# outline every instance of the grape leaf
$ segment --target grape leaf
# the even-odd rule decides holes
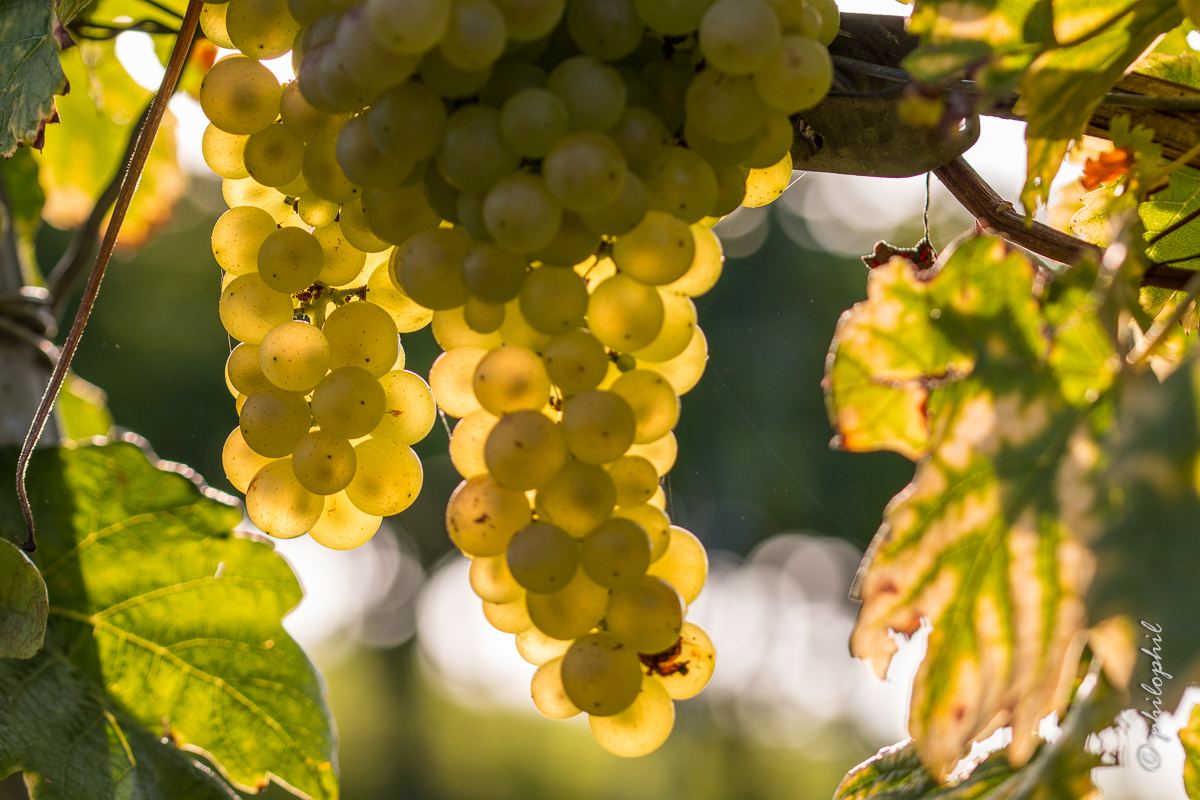
[[[1146,254],[1153,262],[1168,263],[1181,268],[1200,268],[1200,221],[1196,216],[1200,211],[1200,171],[1185,167],[1176,170],[1171,174],[1167,188],[1157,192],[1139,206],[1140,215],[1146,230],[1146,239],[1152,241]],[[1175,226],[1179,226],[1168,234],[1164,232]]]
[[[252,790],[273,778],[304,797],[333,800],[338,794],[333,758],[333,731],[318,675],[299,647],[283,630],[280,619],[300,600],[301,589],[287,565],[268,543],[235,536],[230,529],[242,519],[239,510],[205,497],[181,472],[154,468],[140,449],[127,442],[37,453],[27,476],[38,528],[37,562],[48,585],[50,622],[46,639],[66,667],[87,677],[103,708],[112,707],[160,737],[168,733],[184,749],[206,753],[234,785]],[[47,775],[67,767],[40,759],[44,754],[8,726],[38,723],[7,713],[0,718],[0,742],[6,742],[0,773],[19,768]],[[13,499],[0,494],[0,529],[11,538],[23,527]],[[7,459],[7,481],[11,481],[13,459]],[[118,722],[111,735],[126,726]]]
[[[940,780],[975,742],[1006,723],[1014,727],[1009,759],[1022,764],[1034,749],[1036,722],[1060,705],[1070,642],[1085,625],[1084,605],[1089,563],[1083,541],[1095,534],[1098,499],[1095,484],[1102,456],[1094,438],[1109,406],[1107,395],[1117,363],[1086,290],[1070,282],[1040,303],[1034,297],[1034,265],[996,238],[978,237],[962,243],[936,272],[927,275],[900,258],[871,272],[867,299],[844,316],[836,331],[827,378],[830,412],[844,447],[855,450],[893,449],[919,461],[913,483],[892,501],[861,569],[857,590],[863,602],[850,646],[882,676],[897,647],[888,631],[912,634],[926,618],[934,625],[914,686],[908,727],[926,765]]]
[[[56,402],[65,437],[69,439],[85,439],[97,436],[106,436],[113,429],[113,419],[106,405],[107,397],[103,390],[81,378],[73,372],[68,372]]]
[[[28,659],[34,656],[41,647],[45,633],[48,601],[46,585],[37,569],[25,554],[17,546],[6,540],[0,540],[0,658]]]
[[[41,222],[41,213],[45,200],[45,196],[38,182],[38,167],[29,149],[21,148],[9,159],[0,161],[0,169],[3,173],[10,209],[20,235],[27,240],[31,240]]]
[[[54,32],[54,22],[50,3],[45,0],[5,0],[0,9],[0,157],[9,158],[21,144],[34,145],[39,141],[46,123],[53,118],[55,111],[54,95],[66,93],[67,81],[58,59],[59,47]]]

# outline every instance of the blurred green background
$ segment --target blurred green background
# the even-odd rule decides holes
[[[826,354],[838,315],[865,296],[866,269],[859,260],[804,250],[772,221],[764,245],[747,258],[728,258],[720,284],[696,303],[710,345],[709,369],[684,402],[678,463],[668,481],[669,508],[676,522],[694,531],[711,549],[743,554],[780,531],[805,530],[846,539],[861,551],[873,535],[884,505],[911,477],[912,464],[892,454],[855,455],[833,451],[820,383]],[[340,759],[346,800],[397,798],[633,798],[669,796],[701,798],[827,798],[845,771],[875,750],[850,729],[830,731],[818,749],[801,750],[741,737],[701,697],[681,704],[675,732],[663,749],[638,761],[624,761],[600,751],[579,721],[555,723],[506,710],[464,707],[440,692],[419,667],[419,652],[411,640],[388,650],[359,649],[330,663],[326,678],[341,737]],[[196,178],[170,225],[137,255],[113,260],[75,363],[76,373],[105,389],[116,424],[144,435],[161,457],[195,466],[213,486],[233,493],[220,468],[221,445],[238,420],[221,374],[230,345],[217,317],[220,274],[209,247],[210,226],[223,208],[217,184]],[[451,549],[442,522],[446,499],[459,480],[449,463],[446,432],[439,424],[418,447],[427,477],[420,499],[398,518],[397,528],[412,541],[426,572]],[[410,368],[425,376],[438,350],[428,329],[402,337]],[[47,269],[64,249],[69,235],[46,226],[38,238],[39,259]],[[267,797],[288,796],[275,788]]]

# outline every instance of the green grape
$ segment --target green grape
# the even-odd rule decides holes
[[[367,189],[363,193],[361,204],[371,231],[381,239],[399,246],[418,233],[437,228],[441,220],[429,204],[423,187],[418,183],[411,185],[403,185],[384,188]]]
[[[313,284],[321,272],[324,256],[320,243],[305,229],[285,226],[274,231],[264,239],[258,253],[258,272],[263,282],[273,290],[286,294],[300,292]]]
[[[475,104],[462,107],[448,118],[442,147],[437,162],[446,180],[460,191],[486,192],[496,181],[517,169],[521,158],[506,145],[500,131],[500,112],[488,106]]]
[[[393,282],[422,306],[436,310],[448,309],[462,305],[468,297],[467,285],[464,279],[464,263],[473,246],[470,237],[460,229],[434,229],[414,235],[400,248],[390,267]]]
[[[739,165],[743,161],[753,156],[764,135],[762,126],[744,139],[733,142],[720,142],[706,135],[699,130],[693,120],[689,119],[684,123],[683,134],[687,147],[703,157],[715,169]]]
[[[572,0],[567,9],[567,27],[573,41],[585,54],[607,61],[615,61],[633,53],[641,43],[644,33],[644,25],[635,12],[629,0]]]
[[[560,138],[550,150],[543,162],[543,173],[550,192],[567,208],[576,211],[588,211],[601,209],[620,197],[627,173],[624,155],[612,139],[596,131],[578,131]]]
[[[742,205],[751,208],[757,208],[768,204],[778,198],[786,189],[790,185],[793,163],[789,152],[777,164],[765,169],[751,169],[746,178],[746,191]]]
[[[360,368],[377,378],[388,372],[396,362],[399,350],[399,341],[395,326],[389,314],[377,305],[363,301],[345,303],[328,316],[323,329],[332,349],[331,368],[336,370],[342,367],[351,366]]]
[[[713,206],[710,210],[709,216],[721,218],[731,213],[740,206],[745,197],[746,180],[749,170],[739,165],[729,165],[727,166],[715,166],[714,171],[718,186],[717,196]]]
[[[628,707],[637,698],[642,682],[642,668],[636,652],[610,633],[600,632],[580,637],[571,646],[563,658],[561,669],[563,686],[568,697],[576,706],[594,716],[601,717],[614,715]]]
[[[610,391],[623,397],[632,409],[637,421],[635,443],[648,443],[659,439],[674,428],[679,419],[680,402],[671,385],[658,373],[648,370],[632,370],[623,374],[612,386]]]
[[[519,300],[515,299],[505,304],[505,316],[500,328],[499,332],[504,343],[508,345],[522,346],[539,353],[551,337],[532,328],[521,313]]]
[[[696,309],[690,298],[685,295],[673,292],[660,291],[664,307],[664,321],[659,333],[649,345],[634,352],[634,357],[642,361],[657,363],[668,361],[683,353],[693,339],[696,323]]]
[[[337,138],[335,149],[337,159],[348,179],[362,187],[378,187],[393,186],[400,182],[412,168],[412,164],[392,158],[376,148],[370,137],[367,115],[359,115],[349,120],[342,128]]]
[[[300,174],[303,159],[304,143],[292,134],[280,123],[275,123],[262,130],[250,135],[245,143],[243,154],[245,169],[258,182],[266,186],[281,187],[295,180]]]
[[[344,490],[325,498],[325,506],[320,518],[309,532],[312,540],[327,548],[339,550],[349,550],[365,544],[378,530],[382,522],[382,516],[369,514],[357,508],[350,499],[348,493]]]
[[[454,0],[448,26],[439,46],[440,53],[452,66],[464,71],[479,71],[490,67],[504,52],[506,41],[506,24],[503,14],[491,0]]]
[[[260,469],[274,460],[254,452],[246,444],[239,426],[233,430],[225,442],[222,452],[222,466],[229,481],[239,491],[245,493],[253,477]]]
[[[217,47],[227,49],[237,49],[229,38],[226,20],[228,5],[228,0],[226,2],[212,3],[205,3],[202,7],[199,19],[199,25],[204,35]]]
[[[461,551],[475,557],[502,556],[514,534],[530,522],[531,514],[527,500],[523,493],[505,488],[488,475],[481,475],[462,482],[451,496],[447,508],[446,525],[450,538]]]
[[[645,444],[633,444],[629,450],[629,455],[640,455],[650,461],[660,475],[666,475],[674,466],[678,451],[678,444],[673,433],[669,433],[657,441]]]
[[[482,603],[485,618],[495,629],[505,633],[517,634],[529,629],[532,623],[523,598],[507,604],[493,604],[486,601]]]
[[[632,649],[640,653],[659,653],[669,648],[679,640],[685,603],[677,590],[667,582],[652,575],[645,575],[632,584],[619,587],[612,591],[605,616],[609,631]]]
[[[338,10],[339,6],[329,0],[287,0],[288,10],[292,17],[303,26],[310,26],[318,19],[329,12]],[[303,38],[306,29],[301,32],[300,37]]]
[[[293,311],[291,298],[268,287],[256,272],[236,277],[223,288],[219,304],[219,314],[222,323],[229,335],[242,342],[255,345],[259,344],[266,333],[275,326],[291,320]]]
[[[545,406],[550,396],[551,382],[541,359],[535,352],[523,347],[507,345],[492,350],[480,360],[474,372],[473,381],[474,392],[480,404],[493,415],[500,416],[521,410],[537,411]]]
[[[646,362],[639,359],[637,363],[637,369],[648,369],[662,374],[678,395],[685,394],[695,387],[704,372],[708,356],[707,351],[707,340],[700,328],[696,326],[691,340],[682,353],[672,359],[662,362]]]
[[[449,21],[451,10],[451,0],[409,0],[405,3],[392,0],[367,0],[365,8],[372,30],[382,44],[395,53],[407,55],[418,55],[435,46],[443,37]]]
[[[687,224],[673,215],[660,211],[649,211],[639,225],[628,233],[617,238],[613,246],[613,259],[622,272],[643,283],[654,285],[668,284],[683,276],[691,264],[695,254],[694,240]]]
[[[483,348],[488,351],[500,346],[502,341],[498,333],[490,332],[482,333],[475,330],[468,324],[467,311],[474,299],[470,297],[466,305],[447,310],[435,312],[432,325],[432,332],[439,346],[444,350],[467,346]]]
[[[383,46],[372,25],[364,4],[358,4],[348,9],[339,22],[335,38],[324,55],[327,69],[331,68],[338,74],[334,83],[322,82],[327,94],[335,86],[350,85],[361,87],[367,100],[372,102],[387,89],[408,79],[417,69],[420,59],[417,55],[395,53]]]
[[[463,272],[466,286],[472,295],[488,303],[502,304],[517,297],[523,285],[528,267],[526,259],[493,243],[476,243],[468,252],[463,263]]]
[[[277,538],[293,538],[307,533],[320,517],[325,503],[325,498],[308,491],[302,486],[294,475],[290,458],[283,458],[265,465],[251,480],[246,492],[246,510],[251,520],[259,529]]]
[[[330,344],[320,329],[310,323],[293,320],[274,327],[263,337],[259,354],[262,373],[272,384],[286,391],[304,393],[314,389],[328,371],[331,357]]]
[[[646,503],[620,506],[613,512],[613,516],[634,521],[644,530],[651,543],[651,560],[652,564],[661,558],[667,550],[670,539],[670,519],[662,509]]]
[[[645,183],[635,174],[627,171],[621,193],[617,199],[605,206],[595,210],[579,212],[580,218],[592,230],[599,234],[619,236],[631,230],[641,222],[649,207],[649,198]]]
[[[313,430],[303,436],[292,454],[292,466],[297,479],[308,491],[322,495],[332,495],[346,488],[356,473],[356,459],[355,450],[348,440],[334,435],[324,430]]]
[[[549,266],[571,267],[586,260],[598,251],[601,245],[601,236],[585,224],[578,214],[571,212],[564,212],[558,231],[549,244],[531,253],[532,258]]]
[[[392,245],[388,242],[378,237],[371,229],[360,199],[354,199],[344,204],[340,210],[339,225],[342,234],[353,247],[368,253],[381,253],[389,249]]]
[[[685,621],[682,626],[677,653],[672,654],[669,659],[656,665],[655,674],[672,700],[683,700],[696,696],[708,682],[714,670],[716,654],[712,641],[706,632],[693,622]]]
[[[685,101],[686,93],[694,74],[694,70],[689,62],[677,51],[675,59],[653,59],[641,69],[641,76],[647,87],[650,95],[649,108],[661,118],[670,132],[676,132],[685,120]]]
[[[317,229],[331,226],[335,229],[340,230],[339,226],[335,225],[340,209],[340,205],[323,199],[308,189],[297,198],[296,209],[297,214],[304,223]]]
[[[647,184],[650,208],[668,212],[689,223],[697,222],[711,210],[716,202],[718,187],[716,176],[711,166],[699,155],[685,148],[673,146],[666,166]]]
[[[306,143],[333,140],[346,120],[344,116],[324,113],[313,107],[300,91],[299,82],[293,81],[284,86],[280,103],[280,114],[282,125],[295,136]]]
[[[421,81],[443,97],[454,99],[464,99],[478,94],[490,78],[491,67],[475,71],[464,71],[451,64],[443,55],[440,50],[435,49],[428,52],[421,61],[418,71]]]
[[[577,570],[573,578],[563,589],[549,594],[531,593],[526,596],[526,603],[529,615],[534,625],[549,637],[562,640],[575,639],[586,634],[596,626],[604,616],[609,591],[595,583],[581,570]]]
[[[684,275],[672,283],[661,288],[665,291],[685,294],[691,297],[698,297],[708,292],[715,285],[723,270],[724,255],[720,241],[710,229],[700,225],[693,224],[690,228],[693,236],[695,253],[692,263]]]
[[[756,89],[757,78],[729,75],[710,67],[697,75],[689,86],[685,100],[687,115],[697,131],[719,142],[731,143],[746,139],[760,129],[768,111]]]
[[[286,0],[229,0],[226,16],[226,26],[229,39],[238,50],[255,59],[264,60],[281,56],[290,51],[300,29],[299,23],[294,20],[288,10]]]
[[[327,140],[311,141],[305,147],[302,170],[303,177],[310,189],[319,197],[329,201],[344,204],[359,197],[360,190],[346,175],[337,161],[336,152],[336,136]]]
[[[240,411],[239,420],[245,442],[255,452],[268,457],[279,458],[290,455],[299,441],[310,428],[312,420],[308,405],[301,394],[282,390],[274,386],[249,395]]]
[[[269,213],[255,206],[237,206],[227,211],[218,219],[213,228],[212,239],[213,254],[220,266],[227,272],[234,275],[248,274],[256,271],[258,253],[264,240],[277,229],[275,221]]]
[[[599,284],[589,297],[587,318],[592,334],[604,345],[620,352],[632,352],[650,344],[661,330],[664,317],[663,303],[657,290],[626,275],[619,273]]]
[[[231,351],[226,364],[226,374],[230,382],[239,394],[249,395],[262,390],[272,385],[263,372],[259,362],[259,356],[260,348],[256,345],[242,343],[238,345]]]
[[[548,636],[534,627],[516,636],[515,643],[518,652],[527,662],[536,666],[541,666],[555,659],[561,659],[569,647],[571,643]],[[558,686],[561,693],[561,679]]]
[[[242,135],[252,134],[270,125],[278,115],[282,88],[272,72],[257,61],[241,56],[228,56],[215,63],[205,75],[200,88],[200,102],[205,115],[214,126],[228,133]]]
[[[671,526],[669,530],[669,541],[663,556],[654,562],[648,570],[648,574],[662,579],[677,590],[685,603],[690,604],[698,597],[706,581],[708,569],[708,557],[703,545],[694,534],[677,526]]]
[[[423,178],[427,198],[431,206],[442,219],[454,224],[458,224],[457,209],[457,198],[459,191],[447,182],[439,167],[436,159],[429,159]]]
[[[634,521],[619,517],[613,517],[603,522],[583,538],[579,552],[579,564],[592,580],[599,584],[610,588],[630,585],[644,575],[650,563],[651,551],[651,542],[645,531]]]
[[[386,395],[378,380],[370,372],[354,366],[345,366],[335,369],[322,379],[313,392],[311,403],[312,416],[318,426],[332,434],[349,439],[359,438],[371,432],[380,423],[386,404]]]
[[[424,84],[416,81],[408,81],[392,88],[383,94],[372,107],[367,115],[371,139],[382,152],[402,162],[415,162],[436,155],[447,120],[444,102],[438,94]]]
[[[395,263],[400,248],[393,248],[388,262],[377,267],[371,272],[366,285],[366,300],[384,309],[392,318],[398,332],[402,334],[418,330],[429,324],[435,312],[420,305],[396,287],[391,276],[391,265]]]
[[[574,460],[568,460],[554,477],[538,490],[534,504],[540,518],[553,523],[577,538],[582,537],[606,520],[613,511],[616,496],[613,482],[602,467]]]
[[[302,174],[298,170],[295,178],[285,184],[278,187],[279,191],[288,198],[298,198],[309,191],[307,185],[304,181]],[[291,202],[286,202],[287,206],[295,211],[297,218],[299,215],[295,208],[295,203]],[[291,213],[288,218],[291,218]]]
[[[675,36],[689,33],[696,30],[700,25],[703,14],[713,0],[633,0],[633,6],[638,16],[651,28],[661,33]]]
[[[516,532],[507,548],[508,567],[515,581],[530,592],[550,593],[564,588],[575,574],[579,560],[579,548],[577,540],[556,525],[540,522],[531,524]]]
[[[626,99],[624,83],[616,69],[589,55],[577,55],[560,62],[550,73],[545,88],[557,95],[567,109],[570,129],[577,130],[607,131],[615,126],[624,108]]]
[[[629,169],[643,178],[653,177],[665,165],[672,142],[672,137],[666,126],[656,114],[644,108],[626,108],[609,134],[621,149],[625,156]]]
[[[525,253],[535,251],[549,244],[557,233],[562,217],[562,208],[548,190],[544,180],[539,176],[517,171],[501,179],[488,191],[482,209],[486,230],[496,242],[514,252]],[[460,204],[460,218],[462,218],[462,208]]]
[[[675,719],[674,703],[657,676],[649,675],[643,679],[640,692],[631,704],[617,714],[606,716],[592,715],[589,719],[590,728],[596,741],[607,751],[620,757],[635,758],[649,754],[659,748],[669,738]]]
[[[567,449],[562,431],[559,426],[538,411],[520,410],[503,416],[493,428],[485,445],[485,460],[492,477],[499,483],[508,488],[521,491],[538,488],[548,482],[559,470],[566,459]]]
[[[249,176],[244,161],[243,152],[249,136],[226,133],[210,123],[206,128],[202,138],[202,154],[206,163],[212,171],[222,178],[238,180]]]
[[[451,461],[457,472],[464,478],[472,478],[488,473],[484,454],[484,449],[487,438],[497,421],[496,417],[484,410],[480,409],[465,416],[455,426],[450,440],[449,453]]]
[[[508,567],[506,554],[485,557],[475,557],[471,562],[469,570],[469,580],[471,588],[480,599],[497,604],[510,603],[522,598],[524,591],[513,577]]]
[[[471,330],[481,334],[490,334],[495,333],[496,337],[502,341],[498,331],[504,320],[505,314],[505,307],[501,304],[493,304],[485,303],[472,295],[463,307],[463,320]],[[497,341],[496,345],[502,343]]]
[[[357,468],[346,492],[349,499],[358,509],[371,515],[388,516],[400,513],[409,507],[418,495],[423,482],[423,473],[420,460],[411,448],[394,440],[379,438],[370,438],[354,446]]]
[[[626,401],[620,396],[608,391],[592,390],[580,394],[568,401],[563,409],[562,428],[568,449],[578,460],[592,464],[604,464],[622,456],[633,442],[636,426],[634,414]]]
[[[568,120],[568,109],[556,94],[544,88],[530,87],[516,92],[505,101],[501,110],[500,129],[505,143],[518,155],[530,158],[540,158],[546,155],[553,144],[567,132]]]
[[[777,46],[781,37],[780,22],[771,6],[762,0],[717,0],[705,11],[699,30],[699,42],[709,66],[732,75],[747,75],[758,69]]]
[[[751,168],[766,168],[775,164],[789,152],[795,135],[791,120],[784,113],[768,113],[762,127],[762,133],[753,152],[741,160],[743,166]]]
[[[460,419],[482,408],[475,396],[473,388],[473,377],[476,367],[487,351],[476,347],[460,347],[441,353],[430,368],[429,382],[438,405],[445,413]]]
[[[554,336],[547,344],[543,352],[543,358],[547,372],[552,382],[568,395],[578,394],[596,388],[604,378],[610,361],[603,347],[595,337],[583,330],[573,330]]]
[[[410,446],[425,438],[437,419],[436,406],[430,386],[418,374],[403,370],[392,370],[378,380],[385,392],[385,408],[381,420],[371,432],[372,437],[391,439]]]
[[[587,286],[585,281],[571,269],[564,267],[547,267],[534,270],[527,276],[519,297],[521,311],[526,320],[535,330],[548,334],[564,333],[582,325],[588,304]]]
[[[647,503],[659,489],[659,476],[652,464],[644,457],[628,454],[605,466],[615,488],[616,504],[622,507],[631,506]]]
[[[827,47],[833,42],[837,35],[840,27],[840,13],[835,0],[808,0],[821,19],[820,33],[815,37],[821,44]]]
[[[754,75],[753,85],[762,100],[774,108],[789,114],[810,108],[818,103],[829,91],[832,81],[832,61],[824,45],[815,40],[797,36],[786,36]]]
[[[496,0],[496,4],[504,15],[509,39],[518,42],[529,42],[540,39],[550,34],[558,24],[563,15],[566,0]]]
[[[329,286],[341,286],[350,283],[362,273],[366,260],[365,254],[352,246],[342,234],[340,226],[335,224],[313,229],[312,235],[321,246],[323,257],[323,264],[317,280]]]

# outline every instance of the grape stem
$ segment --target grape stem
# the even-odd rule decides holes
[[[169,101],[174,92],[192,45],[202,5],[201,0],[190,0],[163,79],[148,109],[144,125],[136,137],[134,148],[121,180],[112,215],[91,271],[80,305],[49,382],[23,444],[16,471],[16,484],[18,499],[27,528],[27,538],[21,547],[28,553],[36,550],[34,521],[25,483],[25,478],[29,460],[45,425],[74,355],[97,297],[103,276],[115,246],[117,238]]]

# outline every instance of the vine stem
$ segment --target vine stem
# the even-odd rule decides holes
[[[49,382],[23,444],[16,471],[16,490],[27,530],[27,539],[21,546],[27,553],[36,551],[34,520],[25,484],[25,479],[29,460],[51,412],[96,300],[102,280],[128,209],[169,101],[173,95],[191,47],[202,6],[201,0],[190,0],[161,84],[151,104],[125,172],[110,220],[87,282],[82,300]]]

